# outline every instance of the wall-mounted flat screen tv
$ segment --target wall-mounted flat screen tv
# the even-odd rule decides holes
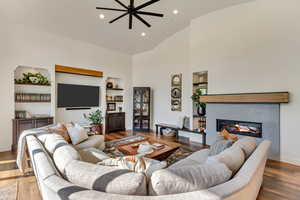
[[[99,107],[100,101],[100,87],[94,86],[79,85],[65,84],[58,84],[57,89],[57,107],[60,108],[71,108],[92,107]]]

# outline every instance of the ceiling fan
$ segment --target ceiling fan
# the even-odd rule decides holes
[[[121,12],[125,12],[125,13],[114,19],[109,22],[109,23],[113,23],[118,20],[128,15],[129,15],[129,29],[132,29],[133,25],[133,17],[137,18],[139,20],[143,23],[148,27],[151,27],[151,25],[144,19],[139,15],[144,15],[158,17],[162,17],[165,15],[158,13],[148,12],[140,10],[151,5],[155,3],[161,1],[159,0],[151,0],[143,4],[136,7],[135,6],[134,0],[130,0],[130,4],[131,5],[127,6],[120,1],[119,0],[115,0],[118,4],[122,6],[124,9],[107,8],[101,7],[96,7],[96,9],[104,10],[108,10]]]

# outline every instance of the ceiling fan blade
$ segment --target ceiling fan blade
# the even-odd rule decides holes
[[[130,0],[130,7],[133,8],[134,6],[134,0]]]
[[[146,15],[154,16],[159,17],[164,17],[164,15],[159,13],[146,12],[142,11],[136,11],[137,14]]]
[[[113,23],[118,20],[124,17],[128,14],[130,14],[128,12],[110,21],[109,23]]]
[[[135,8],[136,11],[146,7],[159,1],[161,0],[152,0],[150,1],[149,1]]]
[[[147,26],[147,27],[151,27],[151,25],[141,17],[137,14],[135,12],[133,15]]]
[[[128,7],[120,1],[118,0],[114,0],[123,7],[127,9],[128,9]]]
[[[111,8],[97,7],[96,8],[96,9],[105,10],[118,11],[122,11],[127,12],[127,10],[119,9]]]
[[[131,13],[129,16],[129,29],[132,29],[133,23],[133,15]]]

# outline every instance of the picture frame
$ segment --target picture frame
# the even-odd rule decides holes
[[[107,103],[107,111],[116,111],[116,103]]]

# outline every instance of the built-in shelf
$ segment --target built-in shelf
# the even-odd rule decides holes
[[[47,85],[43,84],[37,84],[25,83],[27,84],[23,83],[15,83],[15,85],[23,85],[27,86],[25,85],[30,86],[39,86],[50,87],[51,85],[52,84]]]
[[[248,93],[228,94],[219,94],[205,95],[200,97],[200,102],[207,103],[289,103],[289,93],[287,92],[271,92],[269,93]]]
[[[15,101],[15,103],[51,103],[51,101]]]
[[[119,101],[111,100],[113,101],[109,100],[111,101],[107,101],[107,103],[123,103],[123,101]]]
[[[119,88],[107,88],[107,90],[112,90],[119,91],[123,91],[125,89]]]
[[[207,85],[209,83],[207,82],[199,82],[197,83],[193,83],[194,86],[203,85]]]

